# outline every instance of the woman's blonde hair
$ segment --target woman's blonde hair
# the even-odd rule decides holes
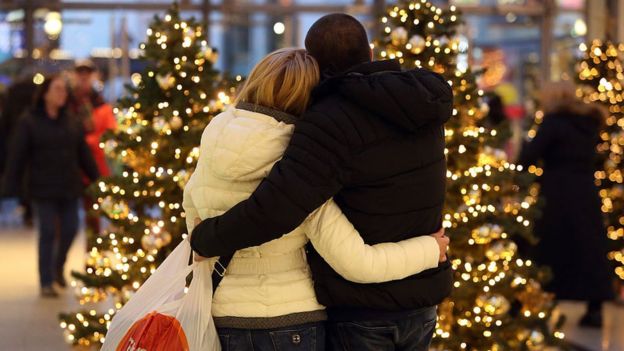
[[[236,102],[247,102],[271,108],[297,116],[302,114],[307,107],[313,87],[318,84],[320,75],[317,63],[304,49],[285,48],[273,52],[264,57],[253,69],[236,98]]]
[[[607,111],[600,105],[593,103],[586,103],[577,95],[577,91],[575,85],[568,81],[560,81],[558,82],[551,82],[545,83],[541,91],[540,98],[542,108],[546,114],[561,112],[568,112],[581,115],[588,115],[603,121],[606,117]]]

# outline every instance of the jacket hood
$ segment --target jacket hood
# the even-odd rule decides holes
[[[418,69],[402,72],[398,62],[389,60],[366,63],[355,67],[342,75],[331,77],[321,83],[314,93],[314,98],[318,99],[329,95],[338,94],[343,98],[402,129],[409,132],[413,132],[427,126],[436,126],[444,124],[452,116],[453,102],[453,95],[451,87],[440,75],[424,69]]]
[[[264,178],[277,160],[279,160],[294,131],[294,125],[278,121],[275,116],[249,110],[230,107],[212,120],[203,133],[200,151],[200,162],[207,162],[197,167],[206,170],[218,178],[225,180],[249,181]]]

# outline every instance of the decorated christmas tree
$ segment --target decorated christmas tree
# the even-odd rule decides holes
[[[578,92],[587,102],[596,102],[604,105],[609,112],[605,127],[601,132],[598,150],[600,155],[595,180],[600,189],[599,193],[602,201],[602,210],[605,215],[608,236],[613,242],[614,250],[609,253],[609,258],[615,262],[617,266],[614,272],[624,281],[624,131],[624,67],[622,61],[624,57],[624,44],[617,45],[596,40],[589,47],[584,43],[580,47],[584,55],[578,66],[579,75],[578,79],[579,87]]]
[[[455,99],[454,115],[446,125],[448,180],[444,225],[451,240],[450,256],[456,273],[452,297],[440,306],[433,348],[439,350],[541,350],[561,341],[563,333],[555,331],[559,324],[552,295],[543,291],[541,287],[545,274],[530,261],[519,257],[517,239],[534,241],[531,232],[537,189],[532,184],[532,176],[507,160],[506,153],[501,149],[506,139],[502,132],[486,127],[481,100],[482,93],[478,88],[476,74],[469,69],[466,53],[469,46],[458,31],[462,23],[461,15],[453,5],[448,9],[441,9],[424,0],[401,1],[388,9],[387,14],[381,19],[383,32],[374,45],[377,56],[383,59],[398,59],[405,69],[422,67],[441,73],[453,88]]]
[[[89,249],[86,262],[86,272],[73,272],[74,279],[72,286],[83,309],[79,312],[62,314],[60,318],[68,342],[85,346],[100,346],[114,313],[125,303],[181,239],[186,231],[184,213],[181,205],[184,185],[192,172],[198,156],[198,147],[202,132],[213,116],[219,113],[228,102],[232,87],[213,67],[217,53],[208,47],[203,27],[192,19],[186,21],[181,19],[178,7],[175,3],[163,18],[156,16],[148,29],[146,42],[140,45],[147,68],[140,74],[134,74],[126,96],[120,100],[116,109],[120,126],[115,132],[104,136],[101,145],[109,156],[123,164],[122,174],[99,180],[90,190],[97,202],[93,209],[111,222],[107,229],[88,238]]]

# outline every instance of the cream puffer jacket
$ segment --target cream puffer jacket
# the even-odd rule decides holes
[[[365,244],[355,229],[333,201],[329,201],[309,216],[301,226],[280,238],[255,247],[239,250],[231,261],[226,274],[213,297],[213,317],[263,317],[267,318],[324,309],[316,300],[311,275],[307,264],[304,246],[310,239],[315,248],[336,271],[348,280],[360,283],[372,283],[401,279],[438,265],[439,248],[434,238],[428,236],[418,237],[397,243],[384,243],[371,246]],[[245,109],[231,107],[213,119],[202,135],[198,165],[185,188],[183,202],[189,234],[192,230],[196,216],[202,219],[218,216],[249,196],[281,157],[294,130],[294,125],[279,121],[294,122],[294,117],[260,106],[246,105]]]

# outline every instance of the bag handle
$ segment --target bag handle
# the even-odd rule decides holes
[[[233,257],[233,254],[229,254],[231,255],[221,256],[216,260],[212,274],[213,290],[213,294],[214,294],[218,286],[222,280],[226,273],[229,264]]]

